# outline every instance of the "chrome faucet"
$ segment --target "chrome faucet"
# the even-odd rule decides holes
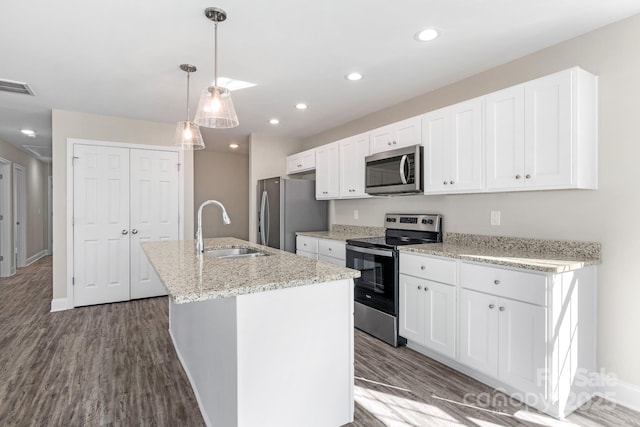
[[[216,204],[221,208],[222,212],[223,222],[228,225],[231,222],[229,217],[223,204],[215,200],[207,200],[201,204],[198,210],[197,219],[197,229],[195,243],[195,248],[196,254],[201,254],[204,250],[203,236],[202,229],[202,212],[204,207],[211,204]]]

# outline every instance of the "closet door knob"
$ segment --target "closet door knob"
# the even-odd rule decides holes
[[[133,229],[131,232],[133,233],[131,234],[135,234],[134,235],[138,233],[138,230],[137,229]]]
[[[124,228],[121,233],[122,235],[126,235],[128,234],[128,230],[124,230]]]

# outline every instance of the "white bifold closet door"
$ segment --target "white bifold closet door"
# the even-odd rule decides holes
[[[74,288],[74,306],[80,306],[129,300],[166,294],[164,287],[148,262],[141,246],[142,242],[152,240],[178,240],[179,219],[178,152],[173,152],[75,144],[74,149],[74,210],[73,214],[74,254],[73,266]]]

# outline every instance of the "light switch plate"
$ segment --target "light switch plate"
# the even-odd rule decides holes
[[[499,211],[494,211],[492,210],[490,215],[490,219],[491,225],[495,226],[499,226],[501,223],[501,212]]]

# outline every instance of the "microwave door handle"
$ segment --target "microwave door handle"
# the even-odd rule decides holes
[[[400,163],[399,171],[400,173],[400,177],[403,184],[408,184],[405,173],[406,162],[407,160],[407,156],[406,154],[402,156]]]

